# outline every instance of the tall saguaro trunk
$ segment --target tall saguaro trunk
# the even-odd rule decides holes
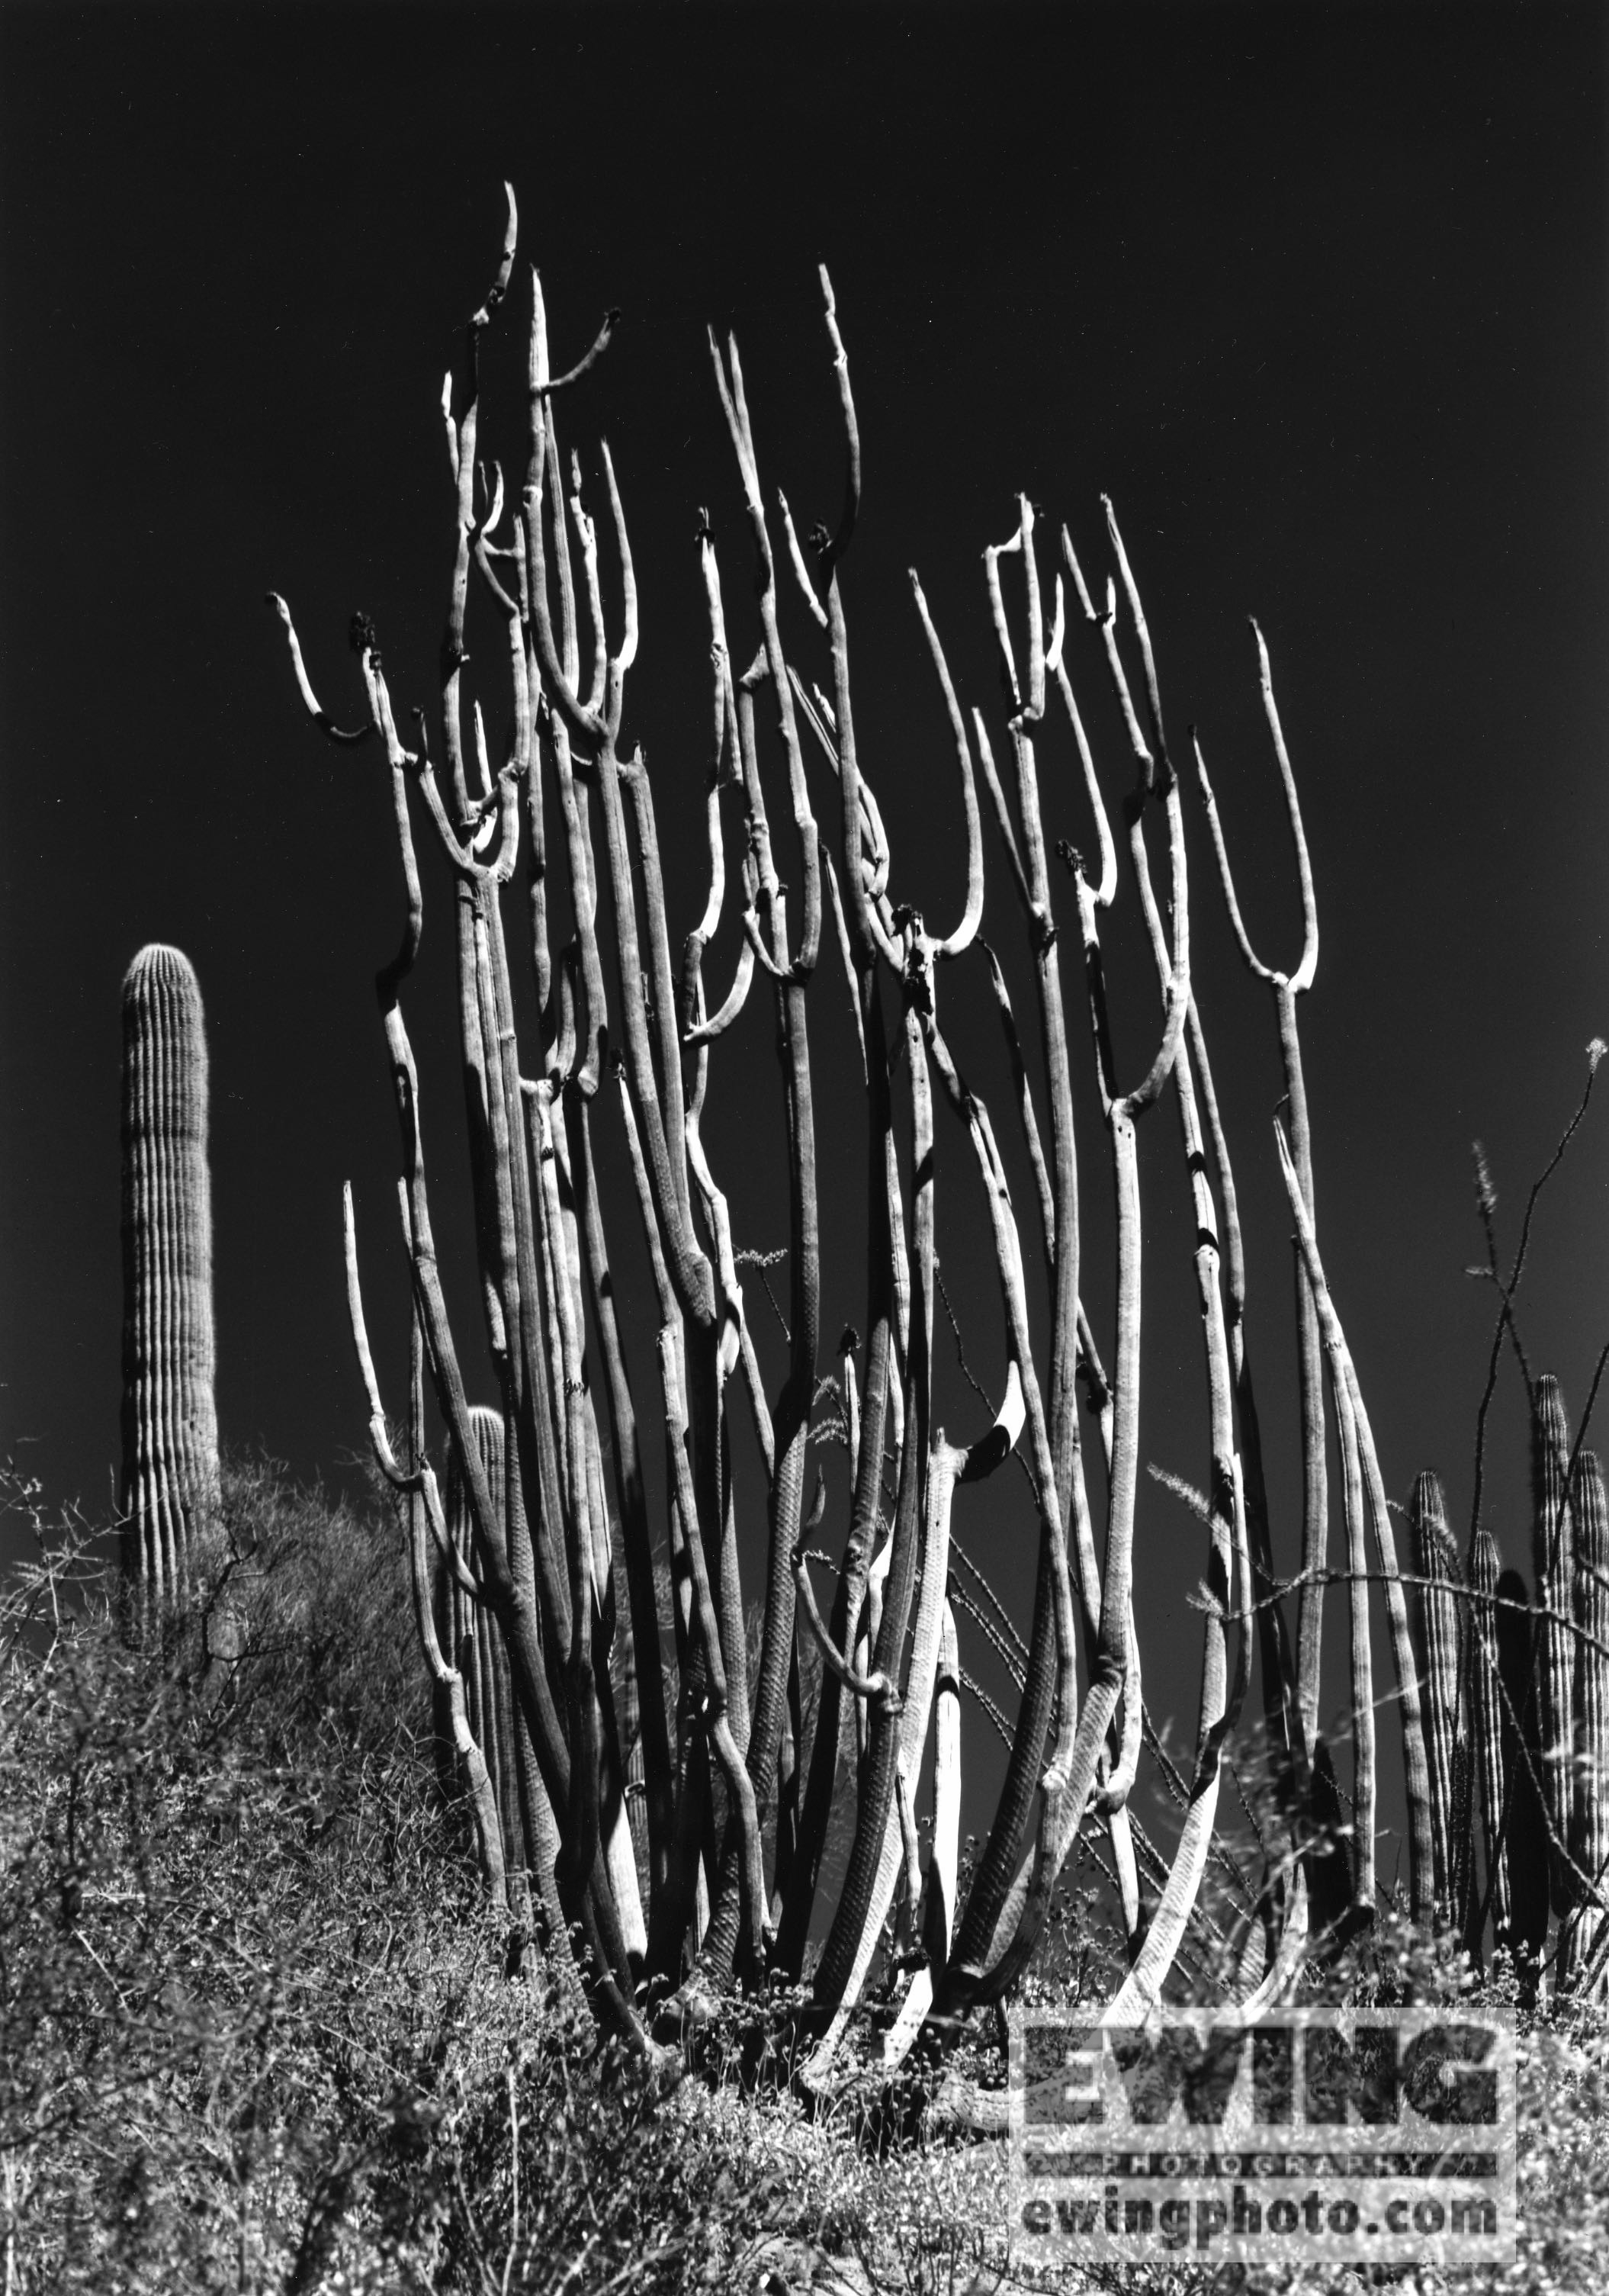
[[[123,1346],[123,1564],[126,1578],[157,1594],[175,1592],[184,1584],[194,1536],[216,1506],[218,1483],[210,1187],[208,1147],[208,1071],[202,1003],[194,969],[181,950],[151,943],[130,964],[123,987],[122,1137],[122,1222],[125,1297]]]

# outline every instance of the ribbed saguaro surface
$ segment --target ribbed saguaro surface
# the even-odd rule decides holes
[[[1458,1901],[1466,1849],[1458,1805],[1466,1732],[1463,1710],[1465,1669],[1460,1666],[1459,1567],[1447,1521],[1442,1489],[1434,1472],[1424,1472],[1415,1480],[1409,1511],[1414,1575],[1422,1582],[1415,1590],[1425,1663],[1426,1755],[1429,1771],[1436,1898],[1443,1906]]]
[[[123,999],[122,1218],[125,1277],[123,1444],[124,1559],[126,1574],[160,1592],[182,1584],[192,1533],[216,1504],[218,1477],[212,1282],[212,1231],[208,1144],[208,1072],[202,1004],[194,970],[181,950],[154,943],[139,951],[125,978]]]
[[[1575,1651],[1574,1701],[1577,1763],[1570,1847],[1574,1862],[1602,1887],[1609,1857],[1609,1505],[1599,1461],[1594,1453],[1583,1450],[1576,1463],[1571,1493],[1575,1543],[1575,1618],[1582,1632]],[[1587,1945],[1601,1926],[1603,1916],[1589,1911],[1582,1919],[1582,1944]]]

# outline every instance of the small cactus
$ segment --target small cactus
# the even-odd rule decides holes
[[[1576,1759],[1570,1839],[1571,1854],[1576,1865],[1603,1889],[1609,1859],[1609,1506],[1599,1462],[1594,1452],[1583,1451],[1577,1459],[1571,1488],[1574,1543],[1574,1616],[1582,1637],[1576,1642],[1573,1690]],[[1589,1906],[1583,1914],[1577,1944],[1584,1953],[1603,1924],[1604,1916]]]
[[[210,1190],[208,1154],[208,1059],[200,993],[190,960],[176,948],[152,943],[140,951],[127,970],[123,987],[122,1134],[122,1226],[125,1283],[123,1350],[123,1562],[126,1577],[158,1594],[183,1586],[194,1537],[216,1510],[218,1487]]]
[[[1574,1653],[1570,1622],[1573,1614],[1573,1561],[1565,1478],[1570,1450],[1568,1425],[1556,1378],[1544,1374],[1537,1383],[1532,1427],[1533,1571],[1537,1606],[1546,1613],[1536,1630],[1538,1703],[1545,1804],[1554,1841],[1564,1843],[1570,1830],[1574,1751],[1572,1706]],[[1549,1891],[1554,1911],[1564,1915],[1574,1901],[1574,1889],[1567,1864],[1549,1844]]]
[[[1439,1905],[1452,1911],[1462,1906],[1468,1853],[1467,1829],[1459,1791],[1467,1739],[1466,1675],[1458,1595],[1461,1576],[1438,1477],[1426,1471],[1416,1479],[1409,1506],[1417,1612],[1425,1661],[1427,1763],[1429,1767],[1435,1895]]]

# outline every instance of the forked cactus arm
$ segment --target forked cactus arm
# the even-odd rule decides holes
[[[801,937],[797,951],[789,960],[780,923],[774,931],[774,955],[797,982],[807,982],[815,967],[819,948],[821,908],[818,833],[810,801],[796,718],[793,692],[778,628],[774,554],[768,536],[736,338],[728,339],[731,389],[712,332],[709,341],[717,387],[739,463],[758,558],[756,593],[763,637],[763,652],[776,706],[778,729],[787,758],[794,817],[799,840],[803,882]],[[762,866],[762,893],[772,892]]]
[[[737,1813],[741,1847],[739,1871],[742,1896],[743,1949],[746,1965],[755,1967],[762,1953],[766,1907],[757,1816],[753,1787],[728,1719],[728,1688],[720,1625],[707,1564],[708,1547],[715,1542],[703,1529],[688,1454],[688,1416],[682,1398],[679,1364],[681,1332],[674,1283],[661,1245],[650,1182],[626,1077],[622,1069],[617,1073],[633,1180],[655,1282],[661,1321],[657,1346],[674,1505],[683,1526],[682,1554],[688,1568],[692,1602],[692,1618],[705,1685],[699,1722],[723,1767]]]
[[[602,712],[608,686],[608,654],[600,584],[595,523],[585,510],[582,498],[579,459],[572,447],[568,506],[581,551],[584,586],[592,638],[592,683],[582,709],[589,718],[596,718]]]
[[[463,1676],[443,1657],[431,1597],[431,1574],[425,1540],[429,1529],[443,1554],[451,1554],[471,1595],[476,1587],[441,1523],[441,1498],[420,1439],[422,1398],[411,1416],[411,1467],[401,1467],[390,1444],[363,1308],[363,1283],[358,1275],[358,1233],[351,1207],[351,1179],[342,1182],[342,1213],[347,1250],[347,1315],[370,1412],[370,1443],[385,1480],[409,1501],[409,1576],[413,1591],[413,1620],[430,1678],[445,1691],[453,1721],[453,1745],[466,1775],[482,1874],[494,1902],[502,1899],[502,1830],[489,1774],[463,1710]],[[418,1311],[412,1312],[413,1354],[418,1356]]]
[[[706,1020],[700,994],[703,955],[719,924],[725,895],[725,861],[720,804],[721,789],[730,781],[741,782],[736,711],[717,562],[706,518],[701,516],[698,544],[710,627],[714,709],[713,739],[706,785],[706,816],[710,869],[709,888],[705,911],[685,942],[680,995],[679,1017],[685,1044],[700,1041],[694,1033]],[[746,998],[753,964],[751,953],[740,951],[739,973]]]
[[[1250,1628],[1243,1620],[1238,1637],[1235,1678],[1198,1751],[1197,1772],[1173,1861],[1133,1967],[1100,2021],[1112,2026],[1143,2022],[1160,2001],[1164,1981],[1177,1957],[1191,1913],[1199,1910],[1199,1885],[1212,1846],[1222,1746],[1238,1721],[1249,1674]],[[1232,1499],[1235,1529],[1234,1546],[1239,1602],[1243,1609],[1251,1600],[1251,1576],[1243,1505],[1237,1472]]]
[[[1427,1922],[1433,1917],[1434,1892],[1429,1785],[1417,1671],[1395,1552],[1384,1485],[1354,1365],[1327,1289],[1313,1230],[1282,1123],[1275,1118],[1276,1141],[1315,1309],[1325,1339],[1344,1374],[1355,1420],[1359,1448],[1379,1566],[1385,1585],[1402,1729],[1405,1781],[1409,1834],[1409,1887],[1414,1919]]]
[[[742,1959],[747,1969],[755,1972],[763,1963],[768,1923],[758,1816],[753,1785],[731,1731],[719,1625],[708,1576],[687,1453],[688,1424],[677,1374],[678,1331],[667,1321],[658,1332],[658,1351],[676,1503],[688,1532],[686,1543],[706,1681],[702,1722],[719,1760],[737,1814],[742,1911]]]
[[[654,1070],[644,1006],[643,982],[632,870],[620,791],[620,774],[610,741],[604,742],[596,761],[602,803],[610,886],[614,905],[626,1054],[635,1105],[642,1128],[653,1204],[664,1231],[668,1265],[681,1310],[703,1332],[712,1332],[719,1316],[713,1271],[693,1230],[676,1186]],[[674,1153],[681,1159],[686,1152],[679,1133]]]
[[[1055,1767],[1042,1782],[1038,1772],[1053,1698],[1061,1702],[1063,1743],[1072,1734],[1077,1713],[1076,1633],[1052,1439],[1033,1360],[1020,1242],[1006,1177],[986,1109],[966,1086],[936,1027],[928,1026],[928,1053],[952,1106],[967,1127],[988,1201],[1011,1358],[1020,1378],[1039,1524],[1042,1598],[1037,1600],[1025,1691],[996,1816],[958,1932],[952,1962],[937,1990],[939,2013],[951,2015],[981,1994],[984,1959],[1010,1888],[1022,1832],[1037,1787],[1051,1792]]]
[[[555,1376],[543,1345],[554,1322],[550,1301],[544,1313],[539,1263],[539,1219],[533,1201],[506,955],[494,889],[487,886],[476,903],[471,928],[477,1015],[485,1062],[490,1186],[502,1275],[503,1313],[508,1341],[507,1372],[519,1472],[510,1473],[510,1554],[518,1564],[531,1545],[550,1630],[560,1644],[572,1636],[572,1609],[566,1586],[563,1554],[562,1446],[553,1442],[555,1420],[560,1418],[561,1372]],[[523,1496],[527,1487],[538,1494],[540,1514],[533,1543]]]
[[[802,1541],[795,1557],[795,1572],[799,1601],[803,1604],[805,1619],[829,1673],[857,1699],[880,1702],[897,1714],[902,1702],[895,1683],[880,1671],[865,1677],[857,1672],[848,1658],[840,1652],[821,1615],[809,1577],[809,1555]]]
[[[372,719],[361,727],[348,730],[336,726],[320,704],[309,681],[295,627],[287,603],[278,593],[269,591],[265,601],[274,609],[285,630],[294,673],[302,701],[313,723],[331,740],[339,745],[355,745],[368,739],[376,729]]]
[[[1091,750],[1065,665],[1058,656],[1054,666],[1056,678],[1078,748],[1099,843],[1100,871],[1099,882],[1090,889],[1099,906],[1109,906],[1115,895],[1117,882],[1117,855],[1106,808],[1096,775]]]
[[[874,1670],[896,1677],[901,1666],[923,1538],[930,1414],[935,1189],[931,1102],[927,1057],[919,1015],[906,1012],[903,1032],[912,1103],[913,1239],[915,1268],[908,1346],[906,1422],[889,1568],[874,1654]],[[814,1980],[815,2000],[835,2009],[843,1998],[867,1939],[890,1812],[899,1743],[893,1720],[881,1711],[872,1713],[866,1767],[847,1874]]]
[[[1303,945],[1301,959],[1289,981],[1293,993],[1299,993],[1312,985],[1319,952],[1319,925],[1313,878],[1295,778],[1282,731],[1273,691],[1268,649],[1258,623],[1252,618],[1249,624],[1257,650],[1261,693],[1282,781],[1298,873],[1303,918]]]
[[[1128,1670],[1134,1512],[1138,1466],[1142,1238],[1135,1123],[1154,1102],[1173,1064],[1188,996],[1188,909],[1183,840],[1176,780],[1164,794],[1169,820],[1174,942],[1161,1048],[1140,1087],[1126,1095],[1116,1095],[1092,898],[1082,872],[1075,869],[1097,1061],[1111,1144],[1116,1201],[1117,1308],[1113,1382],[1115,1414],[1107,1499],[1108,1519],[1099,1630],[1085,1703],[1070,1746],[1046,1775],[1033,1867],[1016,1934],[989,1973],[989,1989],[999,1998],[1025,1966],[1042,1932],[1055,1884],[1089,1802],[1107,1733]],[[1076,1292],[1069,1310],[1070,1338],[1076,1338]],[[1144,788],[1144,745],[1132,727]],[[1108,649],[1115,661],[1115,639],[1107,625]]]
[[[882,1706],[877,1718],[896,1740],[894,1779],[914,1780],[921,1764],[938,1675],[947,1585],[950,1527],[954,1486],[966,1454],[937,1436],[923,1481],[925,1485],[921,1593],[917,1607],[903,1709],[892,1715]],[[834,2000],[832,2019],[803,2071],[805,2087],[820,2085],[826,2078],[880,1942],[884,1923],[910,1853],[892,1784],[867,1908],[854,1955]]]
[[[837,528],[822,554],[822,572],[830,576],[850,545],[858,519],[861,494],[861,448],[847,357],[837,324],[836,300],[825,263],[817,266],[824,300],[824,322],[832,348],[845,443],[845,496]]]
[[[674,1834],[674,1773],[667,1717],[661,1639],[662,1620],[633,1397],[619,1332],[592,1147],[590,1107],[583,1096],[567,1096],[566,1109],[594,1324],[598,1333],[608,1389],[615,1465],[639,1694],[649,1852],[650,1916],[667,1883]]]
[[[1164,793],[1176,778],[1169,755],[1163,724],[1160,694],[1150,636],[1139,591],[1109,496],[1101,496],[1110,539],[1139,641],[1145,676],[1148,720]]]
[[[990,968],[991,982],[1005,1038],[1039,1204],[1042,1243],[1047,1265],[1054,1266],[1056,1244],[1055,1207],[1032,1091],[1008,987],[995,951],[986,941],[978,942]]]
[[[828,628],[828,615],[815,592],[797,536],[786,495],[780,487],[777,491],[778,506],[782,520],[789,562],[802,599],[818,627],[824,631]]]
[[[949,668],[914,568],[909,578],[946,708],[960,768],[968,844],[968,895],[962,919],[952,934],[934,943],[933,955],[947,959],[960,955],[976,938],[982,919],[984,892],[981,824],[968,740]]]
[[[599,441],[621,571],[623,623],[621,642],[613,657],[617,676],[622,676],[634,664],[639,643],[638,603],[633,562],[624,510],[607,438]]]
[[[1304,1760],[1311,1759],[1318,1734],[1322,1630],[1322,1597],[1327,1540],[1327,1516],[1322,1379],[1317,1319],[1298,1257],[1297,1292],[1299,1374],[1302,1402],[1303,1462],[1303,1578],[1298,1611],[1296,1704]],[[1303,866],[1304,952],[1298,972],[1288,978],[1262,964],[1253,951],[1240,918],[1217,809],[1197,740],[1195,744],[1197,764],[1230,918],[1244,959],[1254,974],[1271,986],[1276,1004],[1295,1162],[1309,1220],[1316,1226],[1311,1141],[1295,1004],[1295,996],[1310,985],[1317,953],[1317,926],[1311,870]],[[1303,865],[1307,849],[1301,837],[1299,811],[1290,815]],[[1290,772],[1281,737],[1278,743],[1283,775]],[[1294,782],[1287,781],[1287,802],[1295,808]],[[1266,655],[1258,635],[1260,665],[1266,672]]]
[[[676,991],[672,972],[665,890],[651,785],[644,758],[640,750],[622,774],[631,804],[642,882],[658,1046],[661,1097],[672,1178],[683,1219],[688,1216],[690,1195],[684,1144],[685,1100]]]
[[[576,692],[573,606],[567,579],[561,592],[565,619],[565,660],[561,660],[553,629],[548,593],[543,495],[550,492],[554,503],[554,543],[563,572],[568,573],[568,550],[561,490],[558,482],[557,447],[538,393],[533,390],[534,438],[531,469],[523,500],[531,619],[538,661],[547,695],[573,735],[590,746],[607,738],[601,711],[589,709]],[[543,480],[544,464],[550,468],[545,488]]]
[[[1034,922],[1033,898],[1005,795],[980,710],[974,709],[973,717],[982,773],[1017,892],[1032,926]]]
[[[872,957],[858,972],[861,1012],[868,1053],[868,1340],[864,1388],[860,1408],[849,1530],[830,1619],[830,1632],[837,1646],[854,1652],[881,1502],[881,1481],[894,1364],[894,1219],[888,1182],[892,1136],[884,1021]],[[778,1965],[796,1978],[804,1955],[837,1777],[845,1718],[839,1685],[830,1674],[822,1684],[810,1768],[801,1812],[794,1869],[778,1931]]]
[[[1188,1040],[1199,1082],[1223,1208],[1225,1319],[1237,1406],[1239,1449],[1251,1558],[1259,1596],[1274,1595],[1276,1581],[1259,1421],[1246,1340],[1246,1283],[1244,1248],[1231,1159],[1220,1112],[1197,1002],[1192,992],[1188,1011]],[[1282,1764],[1288,1764],[1302,1741],[1292,1729],[1291,1700],[1295,1677],[1282,1603],[1274,1600],[1259,1609],[1257,1625],[1265,1726]]]
[[[1245,964],[1255,978],[1273,985],[1279,976],[1258,958],[1250,943],[1237,901],[1220,813],[1197,731],[1190,729],[1197,776],[1232,930]]]
[[[1185,1824],[1159,1912],[1142,1956],[1145,1972],[1131,1979],[1136,1996],[1154,1997],[1149,1988],[1159,1988],[1198,1895],[1212,1841],[1219,1786],[1219,1759],[1229,1709],[1224,1616],[1230,1604],[1237,1556],[1245,1541],[1245,1524],[1234,1440],[1233,1389],[1221,1287],[1217,1216],[1207,1172],[1188,1046],[1180,1040],[1174,1065],[1183,1152],[1192,1190],[1196,1233],[1195,1267],[1207,1376],[1211,1470],[1209,1511],[1211,1551],[1196,1766]],[[1175,972],[1151,884],[1141,817],[1137,809],[1131,816],[1131,847],[1140,906],[1148,927],[1165,1013],[1172,1010]],[[1132,1677],[1124,1685],[1126,1737],[1139,1719],[1140,1689]],[[1238,1639],[1238,1694],[1244,1690],[1250,1625],[1243,1622]],[[1170,796],[1175,823],[1178,814],[1176,791]]]

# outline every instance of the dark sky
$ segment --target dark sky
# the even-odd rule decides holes
[[[702,340],[708,321],[737,329],[764,480],[806,523],[839,496],[834,406],[813,266],[824,258],[851,355],[865,455],[862,528],[845,569],[862,752],[890,819],[896,891],[947,924],[961,898],[961,824],[904,570],[919,569],[964,693],[1003,743],[981,548],[1007,538],[1019,488],[1105,571],[1099,493],[1115,497],[1158,648],[1177,749],[1198,720],[1237,851],[1243,900],[1259,947],[1293,964],[1298,904],[1257,698],[1247,610],[1262,617],[1306,810],[1324,946],[1304,1006],[1320,1233],[1396,1495],[1435,1464],[1466,1527],[1490,1302],[1461,1271],[1478,1254],[1468,1144],[1486,1142],[1513,1233],[1585,1072],[1583,1047],[1609,1021],[1604,29],[1598,11],[1461,7],[558,9],[11,7],[0,11],[0,1436],[55,1497],[106,1505],[118,1429],[118,1057],[121,975],[151,939],[192,955],[205,993],[213,1059],[220,1414],[226,1439],[338,1480],[363,1436],[339,1266],[339,1186],[354,1179],[372,1316],[395,1401],[404,1298],[391,1238],[396,1149],[371,980],[399,923],[388,791],[377,758],[329,750],[301,720],[264,591],[290,598],[316,684],[349,718],[359,698],[345,633],[355,607],[372,614],[397,701],[434,703],[453,515],[437,397],[495,254],[503,179],[542,269],[560,362],[589,341],[606,305],[625,320],[566,435],[595,469],[607,430],[632,520],[643,646],[627,699],[654,776],[678,942],[702,903],[705,638],[693,532],[711,508],[736,649],[752,644],[752,562]],[[1247,1211],[1253,1328],[1283,1554],[1294,1556],[1288,1218],[1269,1120],[1281,1086],[1268,999],[1233,953],[1197,807],[1190,807],[1197,980]],[[1143,1128],[1149,1221],[1142,1456],[1201,1480],[1203,1397],[1177,1125],[1170,1106]],[[1579,1409],[1609,1314],[1609,1111],[1596,1109],[1549,1199],[1538,1234],[1527,1340]],[[742,1244],[786,1241],[768,1001],[717,1050],[706,1133]],[[813,993],[829,1270],[822,1327],[864,1320],[858,1092],[840,977],[829,956]],[[440,1223],[474,1356],[444,872],[427,881],[426,949],[412,996]],[[1138,1573],[1155,1703],[1188,1718],[1197,1678],[1182,1594],[1200,1567],[1189,1520],[1155,1489],[1142,1492]],[[940,1248],[973,1356],[987,1380],[1001,1359],[993,1287],[964,1141],[941,1122]],[[1110,1188],[1076,979],[1068,968],[1086,1202],[1087,1298],[1108,1347]],[[950,1027],[1029,1193],[976,958],[942,982]],[[1148,1059],[1155,993],[1127,890],[1110,925],[1122,1063]],[[1025,1587],[1030,1526],[1014,1479],[965,1495],[960,1534]],[[522,291],[487,356],[486,441],[512,463],[522,452]],[[1075,631],[1070,656],[1113,804],[1130,772],[1096,644]],[[1493,1527],[1526,1562],[1518,1387],[1504,1388]],[[1025,1029],[1032,1022],[1021,924],[992,831],[986,930],[1006,953]],[[1067,743],[1053,734],[1043,766],[1050,834],[1089,842]],[[470,646],[500,730],[495,629],[472,601]],[[976,1410],[941,1341],[941,1411],[971,1432]],[[620,1277],[647,1312],[632,1226],[620,1220]],[[792,612],[789,649],[818,677],[824,650]]]

